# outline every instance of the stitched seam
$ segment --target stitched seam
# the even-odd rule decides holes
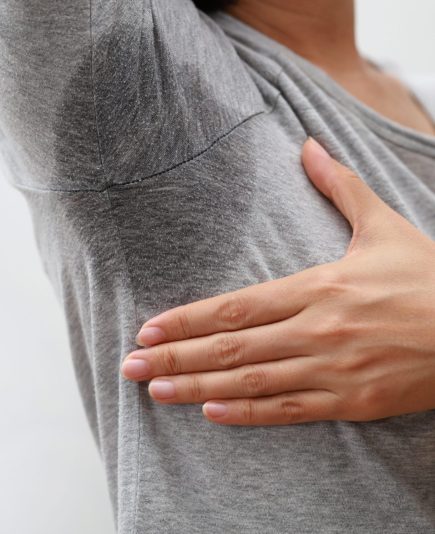
[[[414,148],[408,145],[400,143],[400,142],[385,135],[378,131],[376,131],[376,135],[381,138],[388,142],[401,148],[403,148],[410,152],[424,156],[433,160],[435,158],[435,154],[421,151]]]
[[[399,131],[397,132],[392,132],[393,135],[403,137],[403,142],[393,139],[386,134],[380,133],[386,128],[381,124],[379,123],[361,110],[361,112],[352,102],[349,106],[343,104],[337,97],[333,91],[326,87],[315,78],[311,77],[302,66],[302,70],[306,73],[314,84],[329,95],[341,108],[359,117],[364,123],[365,119],[376,129],[376,134],[383,139],[390,142],[395,145],[408,150],[430,158],[434,157],[433,151],[434,147],[433,143],[429,140],[423,139],[416,139],[405,133]],[[420,143],[423,147],[428,149],[428,152],[424,152],[414,148],[406,144],[406,141],[410,141],[410,143]],[[288,61],[287,57],[283,52],[279,51],[274,56],[277,62],[281,63],[281,60]],[[279,73],[276,81],[277,81],[284,68],[284,64]]]
[[[396,139],[394,139],[381,131],[381,129],[375,128],[376,131],[374,133],[379,137],[390,143],[406,150],[426,157],[434,160],[435,154],[432,148],[428,145],[422,145],[430,149],[426,152],[415,148],[405,143],[403,143]],[[420,141],[416,141],[417,144]],[[410,140],[411,144],[413,142]],[[376,126],[376,124],[373,125]]]
[[[271,111],[267,113],[263,110],[248,117],[217,138],[207,147],[200,152],[185,160],[163,171],[158,172],[140,179],[129,182],[125,182],[121,184],[112,184],[107,186],[102,189],[82,189],[84,188],[76,189],[59,189],[45,188],[31,187],[19,184],[12,183],[12,187],[42,192],[49,192],[72,193],[79,192],[83,193],[90,192],[101,193],[113,188],[122,188],[127,185],[134,183],[138,183],[169,172],[176,168],[196,159],[208,151],[217,143],[231,133],[240,126],[259,115],[264,114],[270,114],[275,108],[277,102]],[[281,94],[282,93],[278,93],[276,101]]]
[[[389,130],[395,138],[384,134],[385,128],[376,121],[367,116],[362,117],[358,111],[351,111],[351,112],[363,121],[367,120],[375,131],[373,133],[388,142],[417,154],[428,157],[432,159],[434,158],[434,147],[428,142],[424,140],[415,140],[410,137],[403,137],[403,142],[396,139],[396,136],[402,137],[401,135]],[[426,152],[412,147],[406,143],[407,140],[411,144],[416,143],[416,144],[420,143],[423,147],[429,150]],[[339,101],[334,98],[334,99],[341,109],[350,110]]]
[[[405,132],[395,131],[387,126],[382,124],[377,120],[364,113],[359,111],[356,107],[352,107],[351,112],[361,118],[362,121],[367,121],[376,131],[376,133],[384,139],[390,141],[398,146],[412,150],[410,144],[420,144],[422,148],[426,149],[433,154],[435,146],[430,140],[419,138],[415,138],[412,133],[409,134]],[[349,110],[350,108],[344,105],[334,97],[332,97],[342,109]],[[388,136],[388,134],[383,132],[390,132],[394,138]],[[429,154],[418,151],[418,153],[431,156],[431,154]],[[396,137],[402,138],[399,141],[395,140]],[[418,131],[415,132],[418,136]],[[408,141],[409,145],[406,145]]]
[[[360,118],[363,122],[367,121],[376,131],[377,135],[387,141],[398,146],[419,154],[433,158],[434,144],[429,140],[418,138],[414,138],[412,134],[407,134],[406,132],[394,131],[380,123],[375,119],[371,117],[362,110],[360,110],[352,103],[348,106],[340,101],[333,92],[319,84],[316,80],[312,80],[319,88],[323,90],[343,109],[350,112]],[[429,151],[427,153],[414,148],[407,144],[407,142],[411,143],[422,144],[420,145]],[[401,137],[401,141],[391,137],[384,132],[388,130],[395,137]]]
[[[102,176],[104,176],[104,168],[102,155],[100,134],[99,129],[97,115],[96,92],[95,88],[94,65],[94,47],[92,25],[92,0],[89,0],[89,21],[90,43],[90,67],[91,81],[95,122],[96,132],[97,136],[98,150],[100,160],[100,164],[102,172]]]
[[[263,110],[246,118],[242,121],[233,127],[228,131],[220,136],[216,139],[207,147],[195,155],[183,161],[178,163],[167,169],[139,179],[128,182],[124,182],[121,184],[112,184],[107,187],[107,189],[116,188],[122,189],[123,187],[134,183],[138,183],[146,180],[160,175],[165,174],[199,157],[205,153],[209,150],[218,142],[227,136],[233,131],[247,121],[258,115],[265,113],[265,111]]]

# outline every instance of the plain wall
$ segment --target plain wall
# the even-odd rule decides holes
[[[113,534],[113,527],[103,469],[86,420],[76,385],[68,347],[64,318],[50,285],[43,271],[36,249],[32,227],[24,198],[3,179],[0,161],[0,238],[2,254],[0,265],[0,320],[2,351],[2,371],[0,375],[1,437],[0,448],[0,531],[9,534]],[[394,61],[413,74],[435,74],[435,33],[433,29],[435,18],[435,2],[431,0],[360,0],[358,4],[358,38],[362,51],[374,58]]]

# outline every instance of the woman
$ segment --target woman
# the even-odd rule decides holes
[[[434,132],[430,118],[401,86],[362,60],[355,48],[352,0],[314,0],[308,4],[290,0],[241,0],[221,10],[203,13],[189,0],[108,0],[100,4],[6,0],[1,37],[5,52],[1,57],[1,125],[12,184],[23,192],[31,209],[42,260],[67,316],[76,374],[90,423],[106,469],[117,530],[121,534],[145,532],[429,532],[434,528],[435,412],[431,397],[433,382],[433,241],[435,237]],[[333,418],[317,403],[318,417],[305,424],[274,424],[271,410],[260,423],[251,415],[252,424],[218,424],[199,410],[198,401],[226,399],[212,391],[210,399],[201,397],[205,387],[188,372],[210,353],[210,334],[236,329],[239,336],[255,324],[264,325],[254,340],[262,367],[274,354],[283,359],[280,388],[299,372],[298,390],[329,390],[328,403],[336,390],[321,381],[333,375],[325,361],[334,362],[335,379],[342,369],[341,392],[358,378],[410,376],[409,389],[395,390],[390,383],[387,411],[364,412],[362,389],[345,391],[352,404]],[[172,308],[170,328],[159,318],[167,339],[139,336],[138,342],[153,345],[173,341],[155,376],[185,374],[191,382],[184,399],[163,401],[150,394],[144,374],[128,381],[119,373],[122,360],[137,349],[135,335],[146,320]],[[367,322],[381,327],[362,338],[373,363],[391,345],[382,371],[364,362],[344,364],[353,335],[336,323],[343,306]],[[219,384],[236,395],[258,401],[258,376],[250,366],[239,392],[229,378]],[[326,157],[312,141],[304,147],[304,162],[313,185],[301,166],[301,151],[309,135],[315,137],[339,161],[361,177],[360,182]],[[337,273],[354,284],[371,291],[344,292]],[[243,290],[247,308],[233,303],[226,294]],[[222,345],[219,354],[232,361],[234,344]],[[382,404],[381,386],[371,400],[375,408]],[[417,399],[408,391],[416,384],[422,386]],[[155,348],[136,351],[142,360]],[[307,295],[325,307],[307,305]],[[180,314],[179,306],[188,304],[189,316]],[[292,331],[280,328],[287,315]],[[400,355],[401,369],[393,366],[395,354]],[[181,362],[182,344],[190,349]],[[403,262],[405,247],[412,261]]]

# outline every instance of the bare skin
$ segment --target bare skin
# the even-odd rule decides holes
[[[435,135],[435,126],[418,102],[403,84],[392,76],[380,71],[361,56],[356,45],[354,0],[312,0],[308,1],[292,0],[239,0],[236,4],[226,7],[227,12],[270,37],[283,44],[322,69],[346,90],[361,101],[381,114],[402,125],[429,135]]]
[[[410,413],[435,409],[435,332],[433,327],[435,315],[435,243],[382,201],[359,177],[333,159],[311,139],[304,144],[301,161],[314,185],[333,202],[353,227],[353,236],[345,256],[338,261],[316,266],[286,277],[254,285],[168,310],[146,322],[137,339],[137,344],[149,347],[133,351],[123,362],[122,373],[128,380],[151,380],[147,389],[154,400],[166,404],[203,403],[203,414],[212,422],[229,425],[283,425],[324,420],[369,421]]]
[[[203,414],[210,422],[227,425],[285,425],[327,420],[368,421],[435,409],[435,274],[435,243],[387,205],[352,171],[331,158],[314,140],[308,140],[303,147],[302,163],[313,184],[332,202],[352,226],[353,235],[345,256],[337,261],[313,267],[292,275],[173,308],[147,321],[136,338],[137,344],[146,348],[133,351],[124,360],[121,371],[128,380],[149,381],[148,392],[153,399],[164,404],[203,403]],[[432,134],[430,123],[401,85],[379,72],[373,72],[356,51],[353,32],[353,2],[346,0],[240,0],[239,8],[265,34],[273,27],[275,37],[322,68],[358,98],[390,118],[417,130]],[[276,19],[266,18],[272,4]],[[282,29],[291,27],[299,30],[290,35]]]

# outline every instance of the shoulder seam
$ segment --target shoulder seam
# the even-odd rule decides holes
[[[239,123],[234,126],[229,130],[214,140],[211,144],[201,151],[187,159],[180,162],[167,169],[139,179],[119,184],[112,184],[107,187],[107,189],[119,188],[121,189],[125,186],[136,183],[139,183],[145,180],[164,174],[189,162],[196,159],[209,150],[217,143],[228,135],[237,128],[249,120],[261,114],[265,114],[265,110],[260,111],[247,117]]]
[[[140,179],[118,184],[110,184],[101,189],[82,188],[78,189],[55,189],[31,187],[19,184],[13,184],[18,189],[27,189],[40,192],[79,193],[93,192],[96,193],[102,193],[107,190],[116,188],[121,189],[129,185],[141,182],[154,177],[164,174],[189,162],[194,160],[212,148],[217,143],[246,122],[262,114],[268,115],[272,113],[275,108],[281,94],[280,92],[276,96],[273,108],[269,111],[262,110],[247,117],[217,138],[207,147],[198,153],[187,159],[182,161],[171,167],[153,174],[140,178]]]
[[[90,47],[90,68],[91,82],[93,103],[95,122],[96,131],[98,146],[98,150],[100,161],[100,166],[101,174],[104,181],[104,174],[105,176],[102,154],[100,133],[99,129],[97,113],[96,91],[95,89],[94,66],[94,47],[92,25],[92,0],[89,0],[89,25]]]

